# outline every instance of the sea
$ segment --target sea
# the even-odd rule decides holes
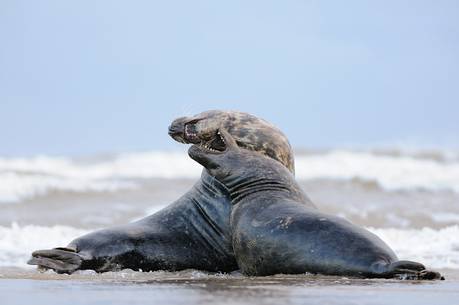
[[[103,304],[148,303],[163,304],[247,304],[260,302],[266,304],[290,303],[295,304],[384,304],[400,300],[405,303],[430,304],[459,304],[459,150],[429,149],[376,148],[372,149],[353,149],[295,150],[296,178],[306,193],[321,211],[342,217],[377,234],[395,251],[399,258],[421,262],[430,269],[440,270],[447,280],[431,282],[353,279],[312,275],[278,275],[270,277],[246,277],[237,272],[230,274],[216,274],[193,270],[177,272],[136,272],[129,270],[99,274],[89,271],[80,271],[72,275],[59,275],[51,271],[41,272],[26,264],[32,251],[67,245],[72,239],[97,229],[127,223],[155,213],[181,196],[199,179],[202,167],[188,157],[186,151],[152,151],[73,157],[64,156],[0,157],[0,296],[4,295],[2,304]]]

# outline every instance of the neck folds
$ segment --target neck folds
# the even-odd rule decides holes
[[[265,191],[269,191],[270,193],[279,192],[290,192],[288,187],[283,183],[281,181],[277,180],[261,178],[246,180],[248,179],[236,179],[225,184],[228,188],[230,192],[231,200],[234,206],[243,199],[250,195],[260,192]]]

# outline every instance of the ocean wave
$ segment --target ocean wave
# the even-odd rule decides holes
[[[190,159],[186,155],[177,153],[150,152],[145,153],[121,154],[106,160],[82,161],[69,158],[59,157],[9,158],[0,158],[0,202],[16,202],[34,197],[38,195],[44,195],[52,191],[85,192],[110,192],[127,189],[132,189],[138,186],[135,180],[153,178],[198,178],[202,169],[197,163]]]
[[[80,177],[56,176],[41,174],[27,174],[10,172],[0,173],[0,202],[15,202],[21,200],[45,195],[52,191],[63,191],[79,193],[92,192],[111,192],[124,189],[134,189],[138,186],[135,183],[127,181],[121,181],[113,179],[95,179]]]
[[[444,268],[459,269],[459,226],[456,225],[436,230],[430,228],[414,229],[376,228],[368,228],[387,243],[396,253],[400,260],[409,260],[421,262],[429,268]]]
[[[384,240],[397,254],[400,259],[418,261],[430,268],[446,268],[459,269],[459,226],[456,225],[437,230],[425,228],[419,230],[413,229],[377,228],[379,229],[370,228],[370,230]],[[10,227],[0,226],[0,266],[4,266],[27,267],[26,263],[29,258],[32,251],[39,249],[46,249],[66,245],[75,238],[89,232],[86,230],[60,225],[51,227],[31,225],[20,226],[14,222]]]
[[[0,226],[0,266],[5,266],[28,267],[26,263],[33,251],[40,249],[48,249],[60,246],[66,246],[71,240],[88,232],[87,230],[79,229],[67,226],[59,225],[48,227],[44,226],[30,225],[20,226],[14,223],[9,227]]]
[[[186,153],[154,152],[121,154],[109,158],[89,160],[79,160],[61,157],[0,158],[0,202],[15,202],[46,194],[51,191],[94,192],[114,191],[138,187],[138,179],[162,178],[167,179],[181,178],[195,179],[199,177],[202,167],[188,157]],[[354,179],[376,183],[383,188],[388,190],[423,189],[431,191],[444,190],[459,192],[459,161],[448,162],[431,158],[416,157],[412,154],[406,155],[383,154],[375,152],[362,152],[338,150],[332,150],[327,152],[296,154],[296,174],[298,179],[308,180],[319,179],[347,180]],[[454,160],[450,156],[448,160]]]
[[[374,181],[386,190],[418,189],[422,189],[435,191],[442,190],[448,190],[459,192],[459,162],[446,163],[427,159],[420,159],[409,156],[398,156],[398,157],[374,154],[366,152],[354,152],[337,150],[320,155],[300,156],[296,159],[297,179],[360,179],[366,181]]]

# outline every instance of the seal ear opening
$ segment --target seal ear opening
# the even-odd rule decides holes
[[[223,128],[219,128],[218,132],[217,130],[217,135],[221,137],[226,146],[226,150],[237,150],[238,148],[238,146],[235,140],[231,134],[225,129]]]

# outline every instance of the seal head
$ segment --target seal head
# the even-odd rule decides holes
[[[223,145],[219,137],[215,137],[216,132],[219,128],[223,128],[232,136],[239,147],[251,151],[256,151],[277,161],[284,165],[290,172],[294,173],[294,158],[291,146],[286,136],[277,128],[268,122],[253,115],[247,113],[235,111],[210,110],[191,117],[182,117],[173,121],[169,128],[169,135],[177,141],[183,143],[198,144],[214,150],[222,150]]]

